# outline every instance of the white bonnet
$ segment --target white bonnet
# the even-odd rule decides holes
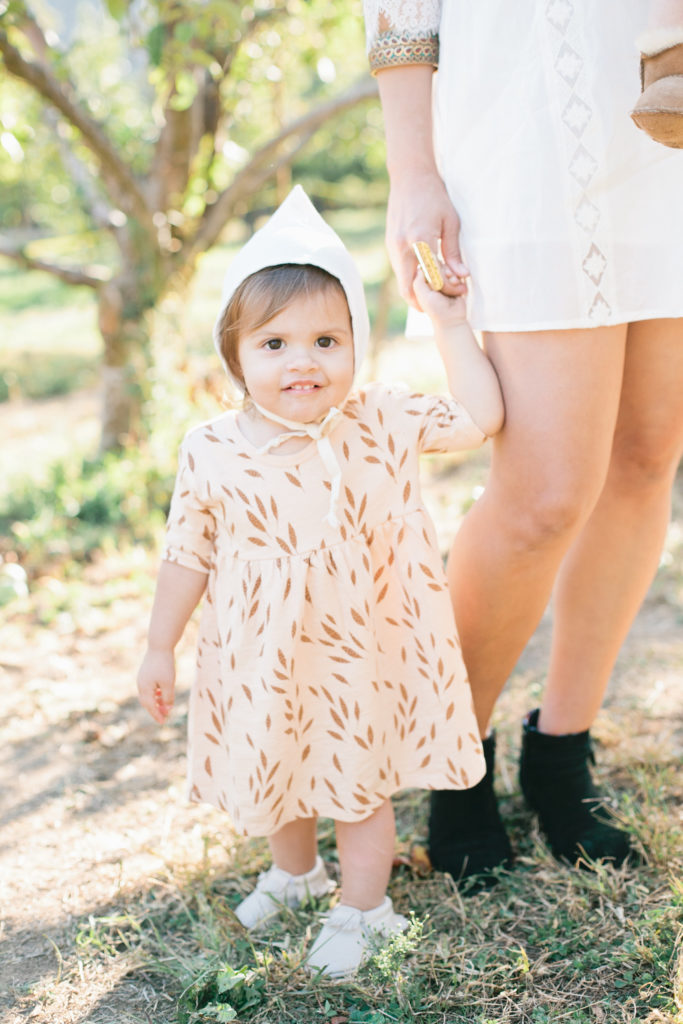
[[[220,352],[219,326],[228,302],[241,282],[259,270],[284,264],[308,264],[321,268],[339,280],[345,292],[350,312],[354,343],[354,373],[358,371],[366,351],[369,335],[369,322],[363,284],[358,270],[350,254],[339,237],[318,213],[302,187],[297,184],[261,229],[257,231],[239,252],[228,269],[223,284],[220,310],[213,331],[214,343],[227,373],[242,391],[243,385],[233,377]]]

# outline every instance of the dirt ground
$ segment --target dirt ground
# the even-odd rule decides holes
[[[171,722],[160,729],[137,706],[134,677],[143,646],[156,557],[137,551],[86,568],[57,615],[51,612],[65,585],[52,577],[41,580],[31,598],[5,607],[0,625],[0,770],[3,776],[0,797],[0,1019],[6,1024],[77,1024],[154,1020],[155,992],[137,975],[126,977],[125,958],[100,963],[80,954],[83,936],[92,935],[97,919],[119,913],[153,881],[162,886],[170,871],[228,859],[236,842],[224,817],[212,809],[186,804],[184,786],[185,707],[193,660],[193,629],[189,629],[179,660],[180,698]],[[604,751],[629,742],[631,757],[683,756],[683,478],[678,474],[674,517],[661,570],[619,659],[605,708],[594,729]],[[549,613],[530,643],[501,702],[498,717],[503,753],[501,791],[515,791],[514,759],[520,716],[540,694],[548,647]],[[445,539],[449,506],[455,500],[456,507],[484,481],[486,458],[481,455],[466,463],[429,471],[426,493]]]

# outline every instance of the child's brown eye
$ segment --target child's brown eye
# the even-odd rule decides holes
[[[325,349],[330,348],[334,343],[334,339],[328,336],[322,336],[317,339],[317,346]]]
[[[282,339],[278,338],[272,338],[265,343],[265,347],[271,350],[279,350],[283,345]]]

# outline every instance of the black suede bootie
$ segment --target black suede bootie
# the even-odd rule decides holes
[[[554,856],[575,863],[580,859],[606,859],[616,866],[622,864],[632,853],[629,835],[610,824],[603,796],[593,782],[589,765],[595,761],[589,731],[558,736],[541,733],[537,727],[539,712],[536,708],[524,720],[520,766],[520,783],[526,801],[538,815],[540,827],[547,839]]]
[[[429,838],[429,855],[434,868],[451,874],[456,881],[476,875],[482,875],[497,867],[510,867],[512,862],[512,850],[500,816],[493,788],[493,777],[495,753],[495,737],[493,734],[482,741],[487,770],[483,779],[472,788],[461,790],[433,790],[430,795]]]

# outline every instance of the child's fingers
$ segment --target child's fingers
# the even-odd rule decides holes
[[[425,312],[424,296],[426,291],[429,290],[421,270],[418,266],[412,284],[413,292],[421,312]]]
[[[413,283],[413,289],[421,310],[424,312],[429,312],[430,308],[438,308],[445,305],[448,300],[442,291],[435,292],[427,283],[421,270],[417,269]]]
[[[433,323],[442,325],[459,323],[465,320],[467,315],[467,310],[464,296],[460,288],[460,294],[452,295],[447,292],[447,283],[442,291],[433,291],[424,279],[422,272],[418,270],[413,285],[415,295],[420,309],[429,315]]]
[[[174,699],[174,688],[172,682],[158,681],[154,687],[152,698],[152,703],[151,712],[157,721],[163,722],[167,719],[173,707]]]
[[[157,685],[154,692],[154,716],[156,720],[162,722],[166,720],[172,708],[173,704],[172,698],[169,699],[164,696],[161,686]]]
[[[140,689],[139,699],[142,706],[152,718],[160,724],[165,721],[168,715],[168,711],[161,697],[161,693],[158,687],[148,690]]]
[[[172,663],[168,664],[166,659],[160,663],[158,658],[147,657],[138,675],[138,690],[140,703],[156,722],[161,724],[166,720],[172,709],[174,701],[174,674]]]
[[[452,297],[458,297],[465,296],[468,291],[468,286],[466,277],[458,277],[452,273],[448,268],[444,273],[444,286],[442,290],[442,294]]]

